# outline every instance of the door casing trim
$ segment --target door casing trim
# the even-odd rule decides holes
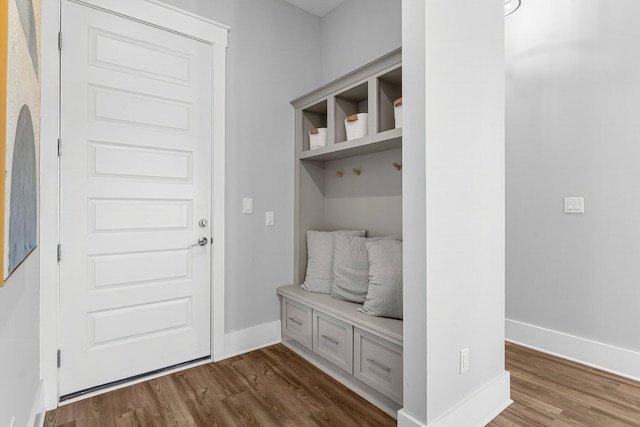
[[[228,27],[155,0],[60,0],[42,2],[41,62],[42,66],[41,93],[40,195],[40,374],[44,384],[44,408],[49,409],[57,407],[59,399],[59,375],[56,356],[60,341],[59,318],[59,271],[57,259],[57,246],[59,242],[59,170],[57,140],[60,136],[60,57],[58,47],[58,34],[61,28],[61,1],[68,1],[103,10],[123,16],[207,43],[212,49],[212,199],[211,213],[213,220],[211,229],[213,237],[211,271],[211,333],[212,359],[216,361],[224,357],[225,331],[225,97],[225,65]]]

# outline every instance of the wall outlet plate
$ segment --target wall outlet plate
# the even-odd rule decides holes
[[[564,197],[564,213],[571,214],[584,214],[584,197]]]
[[[460,364],[460,368],[459,373],[462,374],[468,371],[469,367],[469,348],[465,348],[461,350],[460,351],[460,358],[459,360]]]
[[[273,211],[266,211],[265,220],[265,225],[268,226],[274,226],[275,224],[275,216]]]
[[[242,207],[242,213],[245,214],[249,214],[253,213],[253,209],[252,205],[253,199],[251,198],[243,198]]]

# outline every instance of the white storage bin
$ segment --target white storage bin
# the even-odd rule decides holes
[[[309,136],[310,150],[318,149],[327,145],[327,128],[314,128],[309,131]]]
[[[345,118],[345,123],[346,135],[347,141],[364,137],[368,135],[368,113],[359,113],[357,114],[351,115]]]
[[[403,124],[402,122],[403,118],[402,111],[402,98],[399,98],[394,101],[393,106],[394,104],[395,129],[396,128],[401,128]]]

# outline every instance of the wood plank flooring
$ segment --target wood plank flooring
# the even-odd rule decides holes
[[[511,397],[514,403],[488,425],[493,427],[574,426],[610,427],[621,426],[640,426],[640,383],[579,364],[509,343],[506,343],[506,369],[511,372]]]
[[[395,421],[280,344],[212,364],[208,364],[67,405],[46,414],[45,427],[99,427],[230,426],[395,426]],[[506,343],[506,367],[511,373],[511,395],[514,403],[488,425],[494,427],[573,426],[601,427],[640,426],[640,383],[512,344]]]
[[[395,426],[395,420],[361,398],[280,344],[218,362],[200,366],[63,406],[46,414],[44,427],[152,427],[176,426],[200,427],[219,426],[224,427],[247,426],[373,426]]]

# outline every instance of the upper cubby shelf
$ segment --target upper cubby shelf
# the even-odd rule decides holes
[[[292,105],[296,108],[296,159],[303,160],[328,161],[384,151],[402,147],[401,108],[402,82],[401,50],[399,49],[293,101]]]
[[[305,160],[328,161],[368,154],[399,148],[402,146],[402,129],[400,128],[378,133],[372,136],[368,136],[349,141],[331,145],[313,150],[304,151],[297,157],[301,160]]]

